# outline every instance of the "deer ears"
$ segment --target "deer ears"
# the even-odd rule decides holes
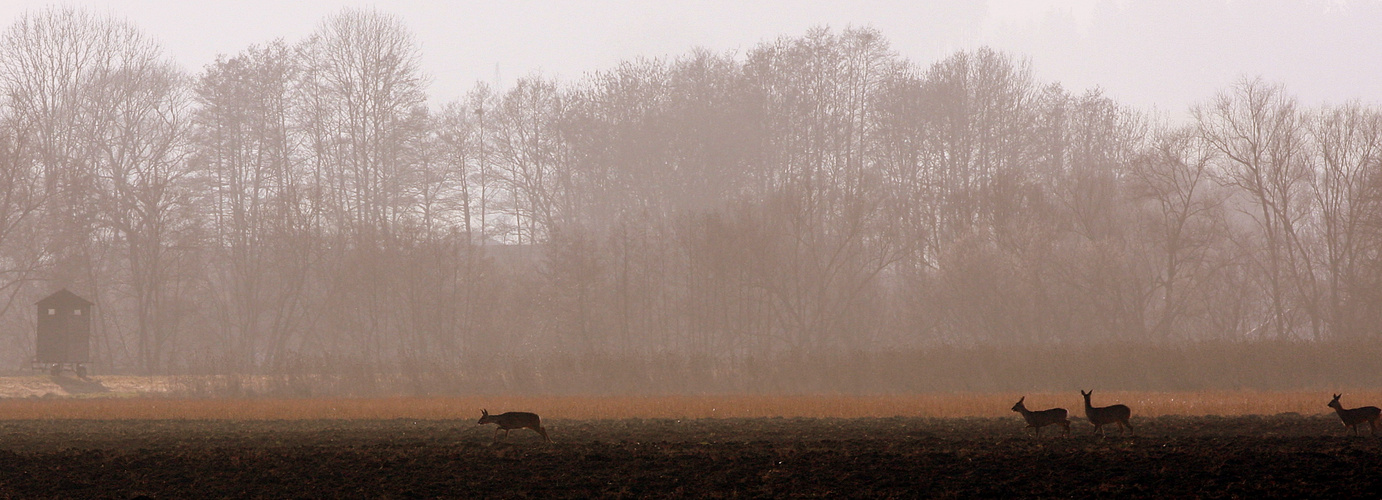
[[[1080,390],[1080,393],[1084,396],[1088,396],[1092,395],[1092,390],[1088,392],[1086,392],[1082,390]]]
[[[1024,396],[1019,399],[1018,404],[1020,404],[1024,402],[1025,398],[1025,396]]]
[[[1338,400],[1341,396],[1341,394],[1334,394],[1333,397],[1333,399]]]
[[[488,413],[486,409],[482,409],[482,416],[488,416]]]

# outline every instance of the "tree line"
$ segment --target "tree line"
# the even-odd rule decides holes
[[[991,49],[964,50],[929,64],[907,60],[872,28],[818,29],[762,43],[740,54],[694,50],[674,58],[631,60],[568,82],[530,75],[503,89],[480,83],[457,101],[429,107],[417,42],[398,18],[374,10],[346,10],[326,18],[306,40],[254,45],[189,74],[166,58],[159,45],[127,22],[78,9],[53,8],[24,14],[4,30],[0,43],[0,340],[9,366],[24,366],[33,354],[33,301],[64,286],[98,303],[93,353],[104,370],[156,373],[198,368],[241,373],[273,372],[310,364],[355,366],[369,372],[449,370],[462,363],[669,357],[712,371],[774,356],[810,356],[971,345],[1022,346],[1120,342],[1159,344],[1220,340],[1324,341],[1377,338],[1382,312],[1382,109],[1358,101],[1306,108],[1278,83],[1245,78],[1192,108],[1184,123],[1151,116],[1093,90],[1075,91],[1035,79],[1026,60]]]

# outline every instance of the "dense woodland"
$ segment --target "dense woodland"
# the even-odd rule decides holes
[[[1151,116],[1092,91],[1036,80],[1021,55],[977,48],[934,61],[909,61],[872,28],[819,29],[762,43],[741,54],[692,50],[676,58],[634,60],[566,82],[531,75],[504,89],[480,83],[461,101],[429,106],[417,42],[398,18],[374,10],[347,10],[325,19],[305,41],[265,41],[188,74],[131,23],[81,10],[53,7],[15,19],[0,37],[0,367],[26,368],[34,350],[34,301],[64,286],[97,303],[93,373],[351,373],[484,378],[511,387],[572,383],[580,372],[635,388],[690,376],[737,381],[730,389],[772,390],[743,381],[802,371],[838,380],[821,366],[892,366],[934,371],[976,352],[1041,353],[1063,364],[1062,347],[1139,346],[1158,352],[1208,344],[1233,355],[1272,344],[1276,359],[1239,359],[1243,364],[1286,363],[1290,353],[1377,341],[1382,335],[1382,108],[1362,101],[1307,108],[1267,78],[1246,78],[1189,108],[1188,120]]]

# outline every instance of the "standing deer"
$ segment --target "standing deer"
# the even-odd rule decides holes
[[[1041,427],[1054,424],[1058,424],[1064,427],[1064,434],[1069,435],[1070,431],[1070,423],[1067,418],[1068,412],[1062,408],[1055,408],[1037,411],[1030,411],[1024,406],[1025,395],[1012,407],[1012,411],[1020,413],[1028,424],[1026,428],[1033,428],[1035,436],[1039,437]]]
[[[506,439],[510,429],[528,428],[534,430],[543,437],[546,442],[552,442],[542,426],[538,414],[526,412],[508,412],[496,415],[489,415],[486,409],[482,409],[482,416],[476,425],[494,423],[498,425],[493,442],[498,443],[500,439],[499,432],[503,430]]]
[[[1102,426],[1106,424],[1116,423],[1128,433],[1132,433],[1133,429],[1129,422],[1130,410],[1126,405],[1118,404],[1105,407],[1094,407],[1091,403],[1092,390],[1088,392],[1081,390],[1083,396],[1086,416],[1095,427],[1095,431],[1103,435]]]
[[[1367,406],[1350,409],[1343,408],[1339,400],[1342,394],[1335,394],[1332,400],[1327,406],[1333,408],[1341,419],[1344,425],[1350,429],[1356,437],[1358,434],[1357,425],[1365,421],[1370,425],[1372,435],[1376,437],[1376,432],[1379,419],[1382,414],[1382,409],[1372,406]]]

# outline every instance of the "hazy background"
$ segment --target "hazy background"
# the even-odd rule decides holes
[[[1037,77],[1073,88],[1101,87],[1111,98],[1145,109],[1155,108],[1182,116],[1187,105],[1207,98],[1240,76],[1260,76],[1285,84],[1307,105],[1356,99],[1375,101],[1382,95],[1382,40],[1375,29],[1382,20],[1382,2],[1353,0],[1178,1],[1014,0],[942,2],[922,1],[661,1],[349,2],[314,0],[175,1],[135,0],[60,2],[122,16],[161,43],[170,56],[192,73],[222,55],[277,38],[296,43],[312,32],[324,17],[346,7],[375,7],[401,18],[414,33],[421,50],[421,67],[433,79],[428,93],[434,104],[457,99],[478,80],[508,86],[514,79],[535,73],[570,80],[635,57],[663,57],[681,54],[695,47],[742,53],[759,43],[823,24],[836,28],[871,26],[886,35],[899,55],[917,61],[933,61],[958,50],[988,46],[1030,58]],[[14,0],[0,3],[0,20],[7,21],[48,1]]]
[[[0,40],[0,370],[27,374],[35,352],[34,301],[64,286],[95,302],[91,365],[94,373],[179,374],[219,394],[646,393],[818,393],[1110,389],[1320,389],[1382,384],[1382,125],[1378,2],[1013,2],[840,6],[802,3],[509,3],[474,5],[238,2],[205,6],[114,2],[48,8],[6,3]]]

